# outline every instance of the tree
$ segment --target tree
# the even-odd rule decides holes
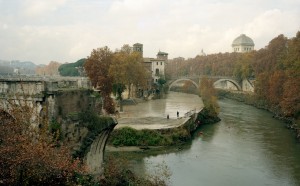
[[[128,98],[130,98],[131,92],[131,86],[135,84],[136,87],[145,85],[146,81],[146,71],[142,64],[143,60],[141,55],[137,52],[132,52],[129,46],[130,45],[124,45],[121,49],[121,50],[116,52],[114,55],[113,62],[110,67],[109,72],[110,76],[114,78],[114,83],[119,84],[123,84],[127,86],[128,90]]]
[[[123,101],[122,94],[125,90],[126,88],[126,86],[124,84],[120,83],[114,83],[113,86],[113,92],[116,97],[116,98],[119,102],[120,108],[121,113],[123,110],[122,99]]]
[[[212,117],[217,117],[217,116],[219,112],[219,106],[217,102],[216,91],[213,85],[213,82],[205,77],[204,76],[201,80],[200,87],[200,94],[203,101],[205,107],[208,111],[208,115]]]
[[[105,47],[94,49],[93,50],[90,55],[87,59],[84,65],[84,67],[88,77],[89,77],[93,86],[100,90],[101,95],[103,98],[103,106],[107,113],[114,113],[114,106],[112,98],[110,96],[112,92],[113,84],[113,77],[109,74],[109,70],[112,63],[113,58],[113,54],[110,49],[106,46]]]
[[[267,92],[268,96],[268,100],[269,100],[273,107],[279,107],[279,104],[283,97],[283,85],[285,84],[286,80],[286,76],[284,72],[285,71],[281,71],[277,70],[278,71],[274,71],[269,78],[269,89],[264,91]]]
[[[290,117],[299,118],[300,114],[300,93],[299,95],[300,89],[300,77],[298,76],[299,77],[288,78],[284,85],[283,86],[283,95],[281,100],[280,105],[282,108],[283,115],[286,116]]]
[[[79,73],[81,73],[79,69],[81,69],[83,66],[86,60],[87,59],[83,58],[79,60],[74,63],[70,63],[62,64],[59,68],[58,70],[61,76],[78,76],[82,75]]]
[[[35,70],[36,74],[41,75],[58,75],[59,73],[59,71],[58,70],[61,64],[57,62],[53,61],[51,61],[48,65],[41,67],[37,66]]]
[[[26,103],[22,105],[10,102],[9,107],[9,111],[0,110],[0,169],[0,185],[72,185],[76,184],[76,174],[85,173],[84,169],[80,167],[80,161],[72,159],[69,148],[62,144],[59,145],[48,129],[48,125],[47,121],[37,116],[35,121],[39,121],[39,128],[33,123],[32,116],[36,114],[35,109]]]

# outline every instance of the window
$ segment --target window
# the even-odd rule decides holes
[[[158,61],[157,64],[158,66]]]
[[[156,68],[155,75],[159,75],[159,69],[157,69]]]

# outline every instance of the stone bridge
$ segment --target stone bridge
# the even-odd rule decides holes
[[[205,76],[206,78],[211,79],[214,81],[214,87],[218,89],[231,90],[243,91],[250,92],[254,92],[254,89],[253,80],[245,79],[241,81],[237,80],[236,78],[223,76]],[[169,81],[169,90],[171,90],[171,88],[177,85],[178,87],[178,85],[182,86],[184,82],[188,82],[192,83],[198,90],[201,80],[204,76],[198,76],[192,77],[184,76],[186,77],[181,77],[175,78]]]
[[[101,114],[102,103],[101,98],[96,98],[95,93],[92,88],[88,79],[83,77],[35,77],[19,76],[17,77],[0,77],[0,110],[4,111],[10,114],[10,103],[12,102],[18,105],[22,105],[28,103],[34,110],[37,116],[31,116],[34,118],[46,117],[49,122],[54,121],[60,124],[64,140],[71,146],[75,153],[85,143],[89,130],[83,124],[79,117],[80,114],[89,110],[94,113]],[[101,174],[103,171],[102,165],[105,146],[109,135],[118,122],[114,119],[113,122],[100,124],[103,125],[98,133],[93,139],[93,141],[89,138],[89,151],[85,157],[85,159],[90,169],[92,174]],[[38,125],[39,121],[37,119],[32,121],[33,125]]]

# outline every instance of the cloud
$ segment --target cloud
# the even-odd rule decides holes
[[[249,34],[250,35],[251,33],[252,37],[257,41],[254,41],[257,49],[265,47],[268,43],[271,40],[280,34],[283,34],[288,37],[294,37],[296,33],[300,28],[299,21],[300,21],[299,17],[295,17],[295,15],[290,13],[290,12],[283,11],[279,9],[271,9],[273,10],[268,10],[261,14],[257,16],[250,22],[244,26],[245,33]]]
[[[22,2],[23,12],[22,12],[25,16],[32,17],[41,16],[55,11],[60,7],[66,4],[67,0],[23,0]]]
[[[290,0],[283,2],[279,1],[240,0],[242,1],[230,0],[223,1],[215,0],[210,1],[198,0],[138,0],[84,0],[32,0],[0,1],[0,58],[11,59],[30,60],[36,63],[48,63],[53,60],[61,62],[71,62],[87,56],[94,48],[107,46],[113,50],[120,47],[124,44],[133,44],[137,42],[144,44],[144,54],[148,57],[155,57],[159,50],[169,53],[170,58],[181,56],[187,58],[196,56],[203,49],[205,53],[231,52],[231,42],[243,32],[254,40],[256,49],[266,46],[270,40],[280,34],[293,37],[299,29],[300,15],[300,2]]]

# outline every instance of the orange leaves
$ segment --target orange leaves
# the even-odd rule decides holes
[[[281,101],[280,104],[282,108],[283,114],[286,116],[292,117],[299,118],[300,114],[300,93],[299,95],[300,89],[300,77],[297,77],[293,78],[288,78],[286,82],[284,83],[283,88],[283,96]]]
[[[282,99],[283,93],[283,86],[286,80],[286,76],[284,72],[285,71],[276,71],[270,76],[269,81],[269,88],[267,92],[268,92],[268,97],[269,101],[273,104],[279,104],[280,100]]]
[[[213,85],[213,84],[212,80],[210,80],[204,77],[204,78],[201,79],[200,88],[200,94],[203,101],[204,105],[207,109],[209,113],[209,115],[213,117],[217,117],[217,116],[219,112],[219,106],[217,102],[216,93],[216,91]]]
[[[52,135],[49,135],[49,132],[44,132],[41,130],[37,130],[29,125],[31,122],[31,116],[27,114],[21,106],[12,105],[11,110],[12,116],[3,111],[0,112],[0,157],[0,165],[1,169],[0,174],[0,179],[5,185],[28,184],[26,185],[34,184],[45,185],[61,183],[63,185],[73,179],[74,174],[77,172],[85,172],[79,165],[81,163],[77,160],[73,161],[69,149],[64,146],[57,148],[52,141]],[[48,128],[47,123],[43,123],[44,128]],[[30,111],[30,107],[24,109]],[[63,172],[68,173],[62,176]]]
[[[112,108],[110,103],[112,102],[110,95],[112,92],[113,80],[110,76],[109,73],[109,69],[112,62],[113,54],[107,46],[106,47],[95,49],[91,52],[91,54],[87,59],[84,65],[87,74],[91,81],[93,86],[98,89],[100,90],[101,94],[104,99],[104,108],[108,113],[112,113],[115,111]]]
[[[57,62],[53,61],[51,61],[48,65],[44,66],[38,66],[35,70],[36,74],[41,75],[57,75],[59,74],[58,69],[61,64]]]

